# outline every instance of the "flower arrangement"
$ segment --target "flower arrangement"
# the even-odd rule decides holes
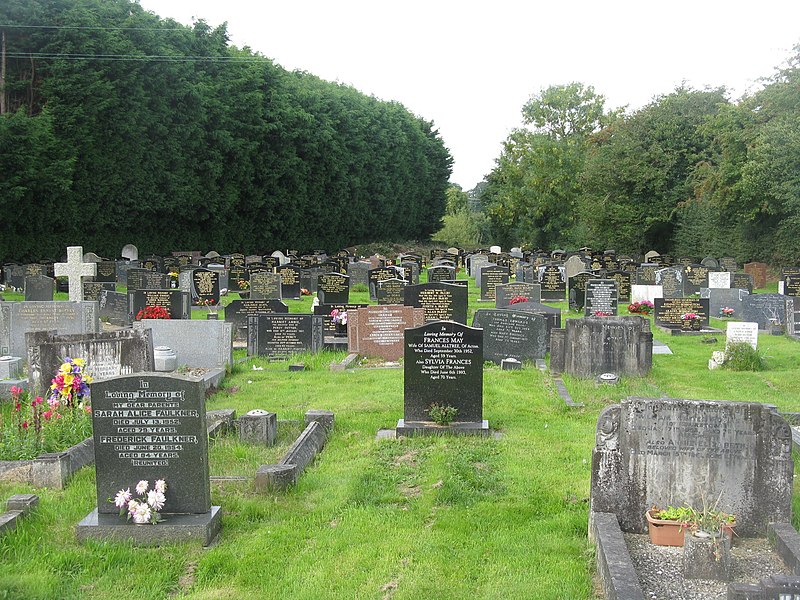
[[[529,298],[525,296],[516,296],[512,297],[509,301],[510,306],[511,305],[519,303],[524,303],[529,301]]]
[[[598,310],[599,311],[594,311],[593,316],[598,317],[608,317],[613,316],[612,313],[607,312]]]
[[[217,313],[220,307],[219,303],[209,298],[207,299],[199,299],[197,302],[198,305],[206,308],[211,315]]]
[[[311,293],[308,289],[304,288],[301,288],[300,291],[301,296],[310,296],[311,294]]]
[[[165,493],[167,488],[166,482],[162,478],[155,481],[152,490],[147,480],[142,480],[135,486],[135,491],[139,498],[134,498],[129,488],[121,490],[117,493],[114,499],[109,501],[114,503],[120,510],[120,517],[127,514],[126,519],[138,524],[150,523],[155,524],[163,520],[159,512],[163,507],[166,501]]]
[[[135,318],[138,321],[145,319],[171,319],[170,315],[166,308],[159,306],[147,306],[138,312]]]
[[[51,393],[45,398],[37,396],[31,401],[23,389],[16,386],[10,388],[11,402],[0,404],[0,460],[30,460],[46,452],[59,452],[86,439],[92,432],[88,385],[92,380],[85,372],[85,362],[80,359],[66,359],[52,380]]]
[[[343,326],[347,324],[348,320],[348,315],[346,310],[341,311],[337,309],[333,309],[330,314],[332,318],[334,324]]]
[[[171,289],[177,289],[179,286],[179,276],[178,272],[174,271],[170,271],[168,274],[168,287]]]
[[[250,280],[240,279],[236,281],[240,290],[246,290],[250,288]]]
[[[734,313],[734,309],[730,307],[722,307],[720,310],[720,315],[723,317],[732,317]]]
[[[51,381],[50,392],[48,403],[51,409],[57,408],[62,404],[67,407],[84,407],[84,400],[88,401],[90,389],[88,384],[92,382],[92,378],[84,372],[86,364],[84,359],[79,358],[73,359],[66,357],[57,374]]]
[[[681,320],[686,321],[692,322],[697,320],[699,319],[699,315],[695,313],[691,312],[687,313],[685,313],[681,315]]]
[[[649,315],[654,308],[654,304],[652,302],[645,300],[631,303],[628,307],[628,312],[632,314],[640,314]]]

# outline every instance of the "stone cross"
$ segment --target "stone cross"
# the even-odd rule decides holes
[[[64,276],[68,277],[69,301],[83,301],[83,284],[82,277],[96,276],[96,263],[83,263],[83,248],[80,246],[67,247],[67,263],[55,263],[54,268],[55,277]]]

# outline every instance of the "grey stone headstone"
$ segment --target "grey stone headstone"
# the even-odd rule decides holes
[[[100,331],[98,302],[1,302],[0,307],[0,355],[27,356],[25,334],[34,331],[56,331],[61,334],[96,333]]]
[[[250,299],[255,300],[273,299],[282,300],[282,276],[276,273],[261,272],[250,275]]]
[[[248,317],[248,339],[247,356],[265,356],[280,357],[305,352],[317,352],[323,348],[324,340],[324,326],[323,317],[304,314],[262,314]]]
[[[130,261],[138,261],[138,249],[135,245],[131,244],[127,244],[122,248],[121,253],[121,257],[129,260]]]
[[[351,278],[351,286],[362,285],[369,286],[368,272],[371,268],[370,264],[366,262],[354,262],[349,264],[348,269],[348,274]]]
[[[176,351],[178,365],[184,365],[190,368],[228,368],[232,363],[232,350],[233,324],[218,320],[157,320],[136,321],[133,325],[134,329],[152,328],[153,346],[167,346]]]
[[[30,332],[26,334],[26,343],[28,347],[28,370],[29,384],[33,394],[44,396],[49,385],[65,357],[81,358],[86,361],[86,371],[95,381],[121,375],[154,370],[152,338],[149,330],[134,331],[126,329],[118,331],[87,334],[57,335],[52,332]]]
[[[299,299],[301,286],[301,277],[302,271],[300,267],[292,264],[284,264],[277,268],[276,272],[282,277],[281,282],[282,298]]]
[[[722,317],[722,308],[731,308],[735,310],[730,316],[737,319],[742,318],[743,311],[744,299],[750,294],[746,291],[738,288],[701,288],[700,297],[709,299],[709,315],[717,318]]]
[[[454,267],[443,265],[438,265],[428,269],[428,282],[435,282],[445,280],[451,280],[456,278],[456,271]]]
[[[667,267],[657,270],[655,274],[655,284],[662,286],[663,298],[681,298],[685,296],[685,274],[682,266],[676,266],[674,267]]]
[[[742,536],[765,535],[770,522],[788,522],[791,516],[793,470],[791,428],[772,406],[756,403],[632,397],[603,410],[598,419],[592,462],[591,512],[615,512],[623,531],[641,533],[648,531],[644,512],[655,505],[663,507],[668,505],[702,507],[704,502],[736,516],[736,532]]]
[[[719,268],[719,262],[713,257],[707,256],[701,260],[700,265],[707,267],[712,270],[715,270]]]
[[[54,273],[56,277],[67,277],[69,288],[69,300],[72,302],[83,302],[83,277],[94,277],[96,274],[96,265],[93,263],[83,263],[83,248],[80,246],[67,247],[67,263],[56,263],[54,266]]]
[[[785,323],[786,327],[786,334],[794,338],[800,337],[800,298],[796,297],[786,299],[786,319]]]
[[[55,290],[55,279],[42,275],[33,275],[25,278],[24,287],[25,297],[25,301],[53,301]]]
[[[225,308],[225,321],[233,324],[234,340],[247,340],[248,317],[257,315],[279,313],[285,314],[289,312],[288,306],[280,300],[274,299],[264,300],[252,299],[252,297],[247,300],[235,300],[229,303]]]
[[[579,273],[587,270],[588,266],[586,262],[581,256],[573,255],[566,260],[564,264],[567,279]]]
[[[638,316],[626,316],[622,317],[586,317],[579,319],[566,319],[565,329],[552,329],[551,334],[550,367],[552,371],[569,373],[578,377],[593,378],[603,373],[610,372],[620,375],[643,376],[648,374],[652,365],[653,336],[650,330],[649,320]]]
[[[529,302],[541,303],[541,287],[538,283],[516,282],[511,283],[496,285],[495,290],[495,306],[498,308],[508,306],[513,298],[527,298]]]
[[[750,294],[743,299],[743,307],[741,318],[746,321],[753,322],[757,322],[760,330],[767,330],[771,324],[785,324],[786,312],[786,303],[787,297],[779,294]]]
[[[495,309],[478,309],[475,314],[472,327],[483,329],[484,356],[485,360],[490,360],[496,364],[501,364],[502,359],[513,358],[522,361],[545,357],[547,346],[547,327],[546,318],[541,314]]]

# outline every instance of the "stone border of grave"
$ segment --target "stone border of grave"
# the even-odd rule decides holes
[[[267,492],[284,491],[290,486],[296,483],[307,465],[312,462],[322,450],[333,428],[335,417],[333,412],[325,410],[309,409],[304,416],[306,427],[277,464],[262,465],[256,470],[254,487],[256,491]],[[208,438],[213,439],[226,432],[234,429],[235,413],[233,409],[206,411]]]
[[[29,514],[39,503],[39,496],[32,494],[17,494],[10,497],[6,503],[6,511],[0,515],[0,535],[11,531],[15,529],[20,519]]]
[[[64,489],[71,476],[80,469],[94,463],[94,441],[92,437],[59,453],[45,453],[32,460],[0,461],[0,481],[29,484],[35,487],[43,487],[53,489]]]
[[[606,598],[620,600],[644,600],[644,595],[639,582],[638,576],[625,541],[616,515],[612,513],[592,513],[589,518],[590,526],[589,539],[595,544],[597,573]],[[788,523],[771,523],[768,527],[768,539],[772,541],[776,552],[790,570],[794,573],[800,572],[800,534]]]

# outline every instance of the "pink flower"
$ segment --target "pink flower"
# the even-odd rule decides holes
[[[23,430],[28,428],[28,424],[27,420],[22,423]]]
[[[43,413],[42,413],[45,420],[49,420],[52,416],[53,413],[52,410],[48,410]]]
[[[127,506],[131,500],[132,496],[129,488],[125,490],[121,490],[116,494],[115,499],[115,505],[119,508],[123,508]]]

